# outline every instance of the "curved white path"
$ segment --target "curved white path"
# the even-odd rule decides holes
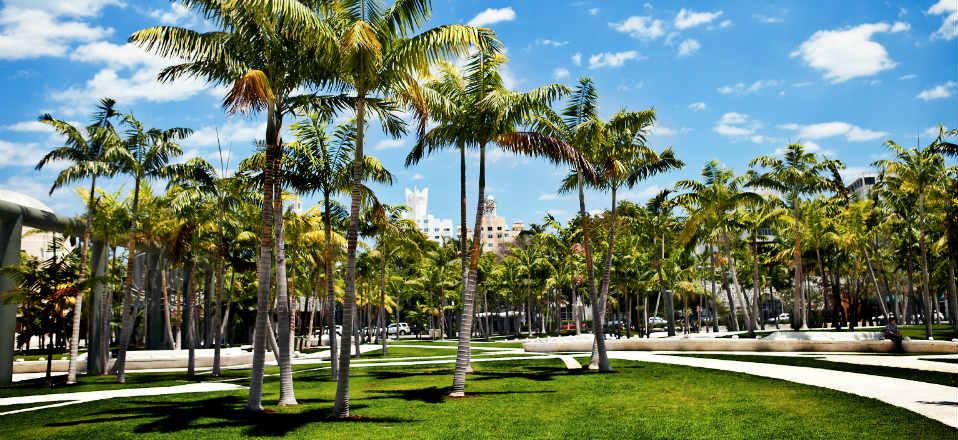
[[[47,405],[37,406],[4,412],[0,412],[0,416],[9,415],[24,412],[115,398],[137,397],[189,393],[198,393],[220,391],[228,391],[245,388],[239,385],[217,382],[205,382],[200,383],[161,387],[132,388],[112,390],[34,395],[4,398],[0,398],[0,406],[26,404],[51,403]]]
[[[916,381],[833,370],[772,364],[666,355],[649,352],[629,351],[611,351],[607,353],[610,358],[679,365],[735,372],[783,380],[808,385],[827,388],[874,399],[909,410],[958,429],[958,388]]]

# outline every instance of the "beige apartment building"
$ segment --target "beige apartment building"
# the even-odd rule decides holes
[[[496,204],[494,197],[488,196],[485,202],[485,210],[483,214],[481,233],[481,241],[483,248],[483,252],[493,252],[499,255],[503,255],[508,249],[519,235],[524,229],[524,223],[520,221],[513,221],[510,226],[504,218],[497,215]],[[473,235],[473,229],[467,228],[467,236],[471,239]],[[457,229],[457,233],[462,229],[461,225]]]

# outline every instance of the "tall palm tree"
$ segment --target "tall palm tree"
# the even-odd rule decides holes
[[[115,366],[118,383],[125,383],[125,366],[126,354],[132,332],[133,311],[132,292],[136,243],[137,218],[141,184],[157,179],[172,177],[173,169],[169,166],[171,161],[183,153],[177,141],[185,138],[192,134],[192,130],[184,128],[156,129],[148,129],[132,115],[127,115],[122,119],[125,130],[124,148],[109,149],[106,158],[116,166],[117,171],[133,178],[133,199],[130,209],[131,213],[127,246],[127,266],[121,312],[121,322],[120,345]]]
[[[767,189],[779,192],[789,205],[793,218],[793,223],[798,226],[801,222],[801,205],[803,196],[819,193],[835,188],[834,182],[828,179],[825,173],[837,164],[835,160],[824,159],[820,160],[813,152],[808,152],[799,142],[787,146],[783,157],[765,155],[757,157],[749,162],[750,167],[760,166],[768,170],[755,176],[748,186]],[[803,316],[805,306],[802,291],[804,279],[803,270],[801,236],[800,228],[796,227],[793,231],[793,312],[790,322],[793,329],[798,330],[806,326]]]
[[[447,25],[434,28],[415,34],[416,30],[428,20],[431,14],[431,6],[429,0],[399,0],[386,8],[377,0],[351,0],[343,2],[335,21],[338,52],[335,58],[336,74],[350,93],[336,97],[341,106],[355,110],[356,137],[351,175],[351,201],[347,240],[346,270],[342,339],[345,345],[351,336],[356,287],[356,249],[358,237],[364,155],[365,128],[371,112],[378,117],[385,131],[395,137],[405,132],[404,123],[394,112],[401,106],[413,107],[420,116],[419,131],[424,131],[428,110],[416,76],[427,71],[431,63],[439,61],[445,57],[465,55],[469,48],[477,46],[484,48],[493,44],[492,34],[489,30],[460,25]],[[334,412],[337,418],[349,418],[349,356],[341,356]]]
[[[661,191],[649,200],[646,204],[643,217],[647,232],[650,236],[647,243],[651,246],[650,252],[652,262],[659,287],[659,295],[663,298],[666,315],[666,323],[668,336],[675,336],[674,308],[673,295],[668,293],[666,277],[663,267],[669,257],[667,244],[670,235],[677,227],[679,222],[674,215],[674,210],[677,205],[675,198],[670,198],[671,190],[666,189]]]
[[[279,160],[281,144],[280,134],[285,116],[303,106],[316,101],[313,94],[296,94],[304,87],[324,87],[338,84],[331,65],[336,61],[333,53],[338,42],[331,24],[331,16],[337,8],[330,3],[314,4],[291,0],[228,2],[199,0],[186,3],[220,29],[204,33],[174,26],[158,26],[144,29],[132,34],[129,40],[150,52],[184,61],[162,70],[158,78],[164,82],[183,77],[203,78],[215,84],[231,84],[232,88],[223,101],[228,113],[240,111],[263,111],[266,115],[266,163],[271,164]],[[262,188],[262,211],[259,235],[257,310],[250,388],[247,407],[251,411],[262,411],[262,387],[265,359],[266,329],[272,261],[274,218],[274,167],[265,166]]]
[[[717,161],[713,160],[705,164],[701,172],[702,182],[686,178],[676,183],[676,188],[686,191],[676,201],[690,211],[690,215],[682,233],[685,243],[705,241],[711,255],[713,246],[724,248],[724,257],[727,261],[738,294],[745,296],[739,285],[731,251],[732,244],[737,238],[741,230],[740,209],[751,204],[760,203],[762,199],[758,194],[741,188],[748,182],[749,176],[735,176],[731,169],[720,166]],[[730,290],[726,289],[730,312],[729,323],[732,330],[738,331],[735,303]],[[754,330],[754,323],[750,317],[751,313],[746,308],[744,312],[749,330]]]
[[[65,144],[47,153],[35,167],[38,171],[51,162],[63,160],[71,162],[69,166],[60,171],[50,190],[50,194],[64,186],[88,178],[91,182],[88,196],[86,220],[82,236],[79,267],[78,284],[82,285],[86,281],[87,261],[91,224],[95,209],[94,198],[96,191],[96,181],[98,177],[112,176],[116,172],[111,163],[104,158],[106,150],[116,146],[118,138],[111,120],[120,114],[114,109],[115,101],[109,98],[103,98],[98,104],[90,125],[85,128],[86,137],[81,130],[65,121],[56,119],[48,113],[39,117],[40,122],[53,128],[57,134],[65,138]],[[83,294],[84,288],[79,288],[76,292],[70,342],[70,354],[67,380],[67,384],[76,384],[78,347]]]
[[[406,210],[403,206],[377,205],[370,212],[370,221],[373,231],[372,235],[376,237],[376,254],[378,254],[380,266],[378,311],[377,316],[377,338],[382,344],[383,356],[387,356],[387,341],[385,317],[386,282],[388,275],[388,266],[401,255],[414,255],[419,251],[419,247],[413,238],[413,234],[420,234],[413,220],[404,218]]]
[[[602,319],[601,311],[596,305],[598,294],[595,282],[594,264],[589,213],[586,209],[584,189],[587,183],[595,183],[596,179],[594,167],[590,160],[598,146],[597,133],[593,128],[598,123],[598,93],[591,79],[582,77],[572,92],[569,101],[560,114],[547,110],[535,118],[533,129],[551,138],[564,142],[580,153],[582,160],[574,163],[572,170],[576,177],[574,187],[578,193],[580,227],[582,232],[582,247],[585,261],[587,289],[593,304],[593,328],[599,326]],[[595,339],[593,358],[598,358],[599,371],[610,371],[603,331],[594,331]]]
[[[880,179],[884,184],[896,188],[900,191],[917,195],[918,209],[918,242],[921,259],[922,283],[926,336],[930,338],[932,334],[932,297],[930,293],[930,282],[928,256],[927,229],[928,214],[927,209],[929,195],[934,196],[942,191],[942,182],[946,180],[944,158],[934,143],[926,147],[905,148],[890,140],[885,144],[895,157],[894,159],[878,161],[874,164],[882,169]]]
[[[604,271],[599,292],[599,305],[604,311],[605,300],[608,296],[617,221],[617,192],[620,187],[630,188],[639,182],[657,174],[683,167],[684,163],[676,158],[670,147],[660,152],[656,152],[646,145],[645,133],[654,125],[655,115],[653,109],[639,112],[620,112],[613,116],[602,128],[608,141],[598,153],[596,158],[599,166],[600,186],[610,189],[612,204],[610,211],[610,221]],[[674,323],[671,331],[674,336]]]
[[[518,155],[547,158],[555,163],[574,163],[581,159],[581,155],[567,144],[534,131],[522,131],[522,127],[529,124],[534,116],[547,110],[553,101],[565,92],[565,87],[553,84],[544,86],[525,92],[510,91],[505,86],[497,69],[508,60],[503,55],[488,51],[479,51],[470,60],[466,68],[467,90],[482,97],[473,109],[474,144],[478,146],[479,157],[477,209],[466,278],[463,282],[463,305],[458,334],[459,342],[451,397],[464,396],[465,378],[469,365],[476,286],[479,262],[481,255],[482,220],[485,209],[485,163],[486,149],[489,144],[494,144],[506,152]]]
[[[332,231],[333,217],[345,219],[345,212],[332,198],[347,191],[351,183],[350,176],[352,160],[354,155],[356,134],[355,126],[348,124],[340,125],[330,134],[330,119],[318,112],[310,112],[307,118],[292,125],[292,130],[297,142],[290,147],[292,164],[289,176],[298,180],[294,185],[305,194],[318,193],[322,195],[324,239],[324,275],[327,296],[326,311],[329,335],[335,335],[335,308],[336,298],[334,289]],[[392,185],[392,175],[375,156],[364,155],[364,180],[387,185]],[[330,346],[331,374],[334,379],[338,377],[338,353],[335,338],[330,337]],[[368,198],[372,196],[372,190],[364,186],[361,191]]]

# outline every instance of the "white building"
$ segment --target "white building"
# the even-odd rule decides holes
[[[503,217],[497,215],[496,203],[494,197],[490,195],[486,200],[482,221],[480,242],[482,243],[484,252],[493,252],[499,255],[503,255],[512,245],[515,240],[524,229],[524,223],[520,221],[513,221],[510,226]],[[473,229],[467,228],[467,236],[471,239],[473,236]]]
[[[428,188],[419,189],[415,188],[411,190],[407,188],[405,190],[405,204],[409,209],[404,217],[414,220],[421,232],[431,240],[441,243],[446,240],[454,238],[453,224],[451,219],[444,219],[438,218],[428,213]]]
[[[853,192],[858,200],[862,200],[868,198],[872,189],[877,182],[878,173],[867,172],[869,173],[864,173],[859,177],[852,181],[848,188],[851,192]]]

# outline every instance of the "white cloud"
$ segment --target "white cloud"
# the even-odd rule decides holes
[[[729,137],[752,137],[761,125],[758,121],[753,120],[749,115],[735,112],[729,112],[724,114],[717,122],[713,129],[718,134]]]
[[[890,30],[890,32],[894,33],[898,32],[902,32],[910,30],[911,28],[910,24],[909,24],[905,22],[895,22]]]
[[[688,108],[694,111],[702,111],[706,109],[707,107],[706,103],[702,102],[695,102],[688,105]]]
[[[511,21],[515,19],[516,15],[514,10],[510,7],[497,9],[493,8],[489,8],[481,12],[467,23],[470,26],[475,26],[480,27],[501,22]]]
[[[726,20],[721,21],[719,25],[719,28],[724,29],[732,26],[733,24],[732,20],[730,20],[726,19]]]
[[[163,24],[176,25],[188,18],[192,17],[192,14],[189,8],[181,3],[175,2],[170,4],[170,10],[154,10],[150,12],[150,16],[157,19]]]
[[[635,202],[643,202],[653,197],[663,190],[664,188],[658,185],[653,184],[637,190],[628,190],[620,193],[620,197],[624,200],[629,200]]]
[[[663,21],[645,16],[632,16],[620,23],[609,23],[610,27],[619,32],[626,33],[635,38],[646,40],[656,39],[665,34]]]
[[[935,138],[938,136],[939,132],[939,126],[935,125],[935,126],[928,127],[927,129],[923,131],[924,136],[929,136],[927,137]],[[945,127],[946,132],[948,129],[948,127]]]
[[[763,15],[765,14],[753,14],[753,18],[762,23],[771,24],[776,24],[783,23],[784,19],[782,17]]]
[[[88,17],[97,15],[104,7],[108,6],[125,7],[125,2],[118,0],[5,0],[4,2],[7,7],[12,7],[24,9],[31,9],[44,11],[59,16]]]
[[[848,142],[860,142],[877,140],[887,136],[888,132],[876,131],[862,128],[846,122],[838,121],[829,122],[806,125],[801,125],[793,123],[780,125],[779,128],[798,132],[799,139],[808,140],[812,140],[823,139],[838,136],[844,136]]]
[[[801,82],[795,83],[792,84],[792,87],[798,88],[810,86],[814,83],[806,81],[805,82]]]
[[[626,61],[640,59],[644,59],[634,50],[614,53],[605,52],[592,55],[589,60],[589,68],[594,69],[608,67],[621,67]]]
[[[555,47],[561,47],[567,45],[569,41],[560,41],[548,39],[536,39],[536,45],[550,46]]]
[[[907,80],[914,79],[918,77],[918,75],[914,74],[905,74],[907,75],[903,75],[898,78],[900,80]]]
[[[34,143],[27,143],[9,142],[4,140],[0,140],[0,167],[13,166],[35,166],[46,152],[40,146]]]
[[[166,59],[146,52],[131,44],[118,45],[106,42],[95,42],[78,47],[69,57],[74,61],[106,65],[84,84],[52,92],[49,98],[64,105],[61,111],[67,114],[74,114],[87,110],[89,105],[104,96],[109,96],[127,105],[143,100],[154,102],[166,102],[184,100],[210,88],[204,80],[196,78],[182,78],[170,83],[160,83],[157,79],[158,73],[167,66],[179,61],[172,59]]]
[[[194,131],[192,135],[182,143],[185,145],[200,147],[213,147],[217,145],[217,137],[224,148],[237,144],[242,145],[251,145],[258,139],[263,139],[265,136],[265,122],[251,121],[240,119],[234,119],[228,121],[221,126],[205,126]]]
[[[958,2],[951,0],[939,0],[937,3],[928,9],[927,13],[933,15],[944,15],[944,19],[941,26],[932,36],[932,38],[938,39],[951,40],[958,36]]]
[[[765,88],[772,87],[776,87],[782,85],[783,82],[778,80],[758,80],[750,84],[747,84],[740,82],[733,85],[726,85],[719,88],[716,90],[721,94],[748,94],[757,92]]]
[[[590,15],[595,16],[600,12],[600,9],[598,8],[590,8],[588,11]]]
[[[556,193],[540,193],[538,200],[543,201],[552,201],[559,200],[562,196]]]
[[[893,28],[885,22],[858,25],[854,27],[837,30],[824,30],[816,32],[797,49],[791,53],[791,57],[799,57],[811,67],[824,72],[824,77],[834,83],[839,83],[858,77],[870,76],[895,67],[897,63],[890,58],[884,46],[871,39],[877,33],[893,32]]]
[[[922,91],[916,96],[916,97],[925,101],[948,98],[952,96],[958,86],[958,84],[954,81],[947,81],[947,82]]]
[[[582,62],[582,57],[581,53],[578,52],[571,56],[571,60],[575,66],[581,66]]]
[[[696,12],[682,8],[675,17],[674,24],[677,29],[682,30],[692,28],[700,25],[709,23],[722,15],[724,11],[706,12]]]
[[[8,3],[7,7],[0,11],[0,59],[9,59],[16,60],[51,56],[56,57],[64,55],[73,43],[93,41],[107,37],[113,33],[113,28],[94,27],[84,22],[73,20],[62,20],[59,13],[38,9],[21,9]]]
[[[678,56],[687,56],[692,54],[696,52],[700,49],[701,45],[697,40],[689,38],[685,40],[680,43],[678,52]]]
[[[53,133],[54,129],[49,125],[42,123],[37,120],[31,120],[27,121],[23,121],[5,126],[4,129],[9,131],[26,132],[49,133]]]
[[[424,177],[423,175],[419,173],[415,173],[411,178],[411,180],[415,181],[419,181],[424,179]]]
[[[561,80],[569,77],[571,75],[570,74],[569,70],[565,68],[560,67],[553,70],[553,77],[557,80]]]
[[[378,151],[379,150],[394,149],[403,147],[407,143],[402,139],[384,139],[379,141],[374,145],[373,149]]]

